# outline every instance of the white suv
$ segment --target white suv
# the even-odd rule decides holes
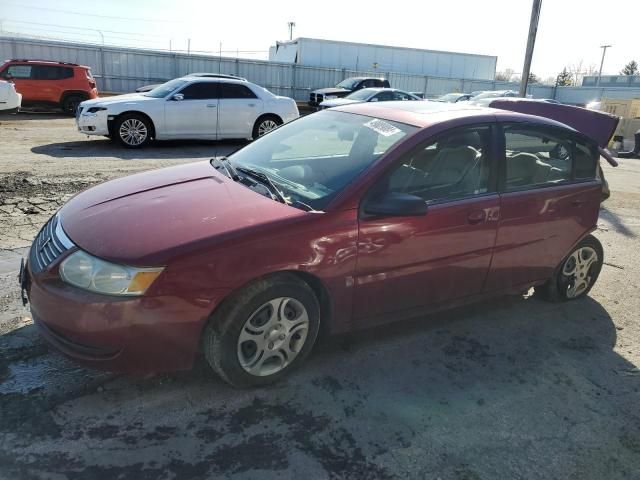
[[[293,99],[274,95],[262,87],[238,78],[208,77],[201,74],[182,77],[160,85],[146,93],[122,95],[85,101],[80,104],[76,117],[78,129],[83,134],[108,136],[121,142],[125,147],[139,148],[148,144],[151,139],[203,139],[214,140],[235,138],[242,139],[255,139],[282,124],[299,117],[297,105]]]

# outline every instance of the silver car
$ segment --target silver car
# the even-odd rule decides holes
[[[408,101],[423,100],[416,95],[396,89],[390,88],[366,88],[353,92],[345,97],[326,100],[320,103],[320,108],[329,108],[343,105],[368,102],[389,101]]]

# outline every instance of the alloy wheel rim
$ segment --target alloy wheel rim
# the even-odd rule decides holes
[[[272,375],[281,371],[293,362],[304,346],[309,328],[309,317],[306,309],[302,303],[290,297],[279,297],[264,304],[254,311],[242,327],[237,344],[237,354],[240,365],[249,374],[262,377]]]
[[[567,259],[564,264],[562,270],[562,275],[568,280],[566,294],[567,298],[575,298],[587,290],[591,284],[593,278],[592,267],[597,264],[598,256],[596,251],[591,247],[581,247],[573,252]]]
[[[143,122],[137,119],[126,119],[121,125],[119,131],[119,135],[124,142],[129,145],[140,145],[146,140],[148,133],[147,128]]]
[[[260,123],[258,130],[258,135],[261,136],[273,130],[278,126],[276,122],[273,120],[264,120],[264,121]]]

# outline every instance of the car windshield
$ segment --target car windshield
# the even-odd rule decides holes
[[[351,78],[349,78],[342,81],[336,85],[336,89],[337,88],[351,89],[358,83],[359,79]]]
[[[473,99],[476,100],[484,98],[495,98],[504,96],[507,92],[503,91],[491,91],[487,92],[484,92],[474,97]]]
[[[301,202],[321,211],[339,192],[379,158],[391,147],[407,135],[415,131],[416,127],[381,119],[341,112],[322,111],[299,119],[273,131],[230,156],[231,164],[238,169],[242,167],[257,170],[267,175],[291,202]]]
[[[345,98],[352,100],[360,100],[364,101],[369,99],[376,91],[374,91],[367,89],[363,89],[352,93],[346,96]]]
[[[174,79],[156,87],[143,95],[148,97],[159,98],[163,98],[187,83],[189,83],[186,80]]]
[[[449,93],[451,94],[446,94],[442,96],[437,98],[436,101],[447,102],[452,102],[456,100],[460,95],[461,94],[455,93]]]

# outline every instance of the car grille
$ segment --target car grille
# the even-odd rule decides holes
[[[323,100],[323,94],[319,94],[311,93],[310,96],[310,102],[313,103],[321,103]]]
[[[43,270],[58,258],[63,253],[73,246],[73,244],[63,231],[58,216],[55,215],[44,225],[36,237],[31,247],[29,257],[29,261],[32,271],[37,273]]]

